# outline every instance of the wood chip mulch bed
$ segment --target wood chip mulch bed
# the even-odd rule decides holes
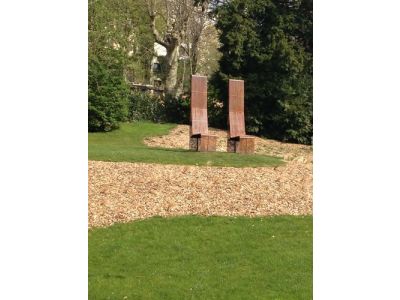
[[[279,142],[279,141],[264,139],[256,137],[255,146],[255,153],[282,157],[287,161],[297,160],[306,163],[312,163],[312,148],[311,146]],[[148,138],[144,141],[148,146],[170,148],[176,148],[189,149],[189,126],[185,125],[179,125],[171,130],[168,135]],[[209,128],[209,133],[218,136],[217,145],[217,151],[226,152],[227,132],[222,130]]]
[[[289,144],[256,138],[256,152],[284,157],[287,162],[284,166],[277,167],[247,168],[185,166],[153,164],[89,161],[89,227],[102,227],[118,223],[158,216],[198,215],[241,216],[290,215],[301,215],[312,214],[312,147],[303,145]],[[188,148],[188,126],[181,125],[171,131],[169,135],[147,139],[147,145],[175,148]],[[211,130],[220,137],[218,149],[222,152],[226,146],[226,131]]]

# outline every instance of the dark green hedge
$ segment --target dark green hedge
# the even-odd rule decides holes
[[[122,121],[126,121],[128,117],[129,107],[129,97],[130,91],[123,77],[123,71],[122,67],[118,62],[118,60],[105,62],[100,60],[96,57],[89,57],[88,107],[88,129],[90,132],[101,131],[109,131],[118,127],[118,123]]]

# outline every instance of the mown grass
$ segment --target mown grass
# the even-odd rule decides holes
[[[138,162],[168,164],[191,165],[198,165],[244,167],[277,166],[283,163],[282,159],[276,157],[261,155],[244,155],[231,153],[213,152],[202,153],[181,149],[175,149],[155,148],[146,146],[143,142],[144,137],[164,135],[177,125],[171,124],[159,124],[143,122],[121,124],[120,129],[111,132],[103,133],[89,133],[89,145],[88,154],[89,160],[113,161],[118,162],[124,161],[127,162]]]
[[[291,216],[254,218],[238,217],[200,217],[189,216],[172,218],[154,218],[89,231],[89,299],[286,299],[312,299],[312,216],[300,217]]]

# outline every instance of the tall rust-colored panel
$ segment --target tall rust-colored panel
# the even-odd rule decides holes
[[[207,104],[207,77],[205,76],[192,75],[191,86],[191,120],[190,135],[199,135],[208,134],[208,127]]]
[[[234,80],[230,79],[229,82],[229,136],[232,138],[243,136],[245,135],[245,130],[244,107],[244,80]]]

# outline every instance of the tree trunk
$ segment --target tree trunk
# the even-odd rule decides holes
[[[197,72],[198,56],[198,51],[197,46],[198,48],[198,44],[197,42],[194,44],[193,51],[191,59],[191,70],[192,74],[196,74]]]
[[[165,93],[168,95],[175,97],[180,96],[178,95],[177,94],[177,79],[178,67],[179,47],[180,43],[181,42],[177,41],[176,42],[171,45],[171,46],[167,48],[167,53],[166,57],[167,63],[167,72],[165,82]]]
[[[184,90],[184,85],[186,74],[186,62],[187,61],[183,60],[183,65],[182,76],[180,80],[178,81],[176,95],[179,96],[183,94]]]

